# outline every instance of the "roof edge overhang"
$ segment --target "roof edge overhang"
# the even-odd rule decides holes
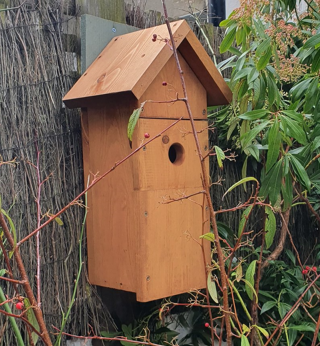
[[[221,105],[229,104],[232,99],[232,93],[222,76],[201,44],[185,20],[170,23],[171,28],[175,39],[175,45],[177,49],[181,54],[197,77],[204,87],[207,93],[208,106]],[[146,68],[144,72],[135,82],[129,90],[120,90],[116,92],[112,92],[81,97],[75,97],[71,89],[63,99],[64,102],[68,108],[73,108],[86,107],[91,100],[95,100],[110,95],[115,95],[119,93],[123,93],[132,94],[136,99],[140,99],[154,79],[173,55],[172,48],[167,44],[163,42],[163,45],[154,59]],[[150,30],[149,37],[160,32],[159,27],[154,27],[146,30]],[[76,84],[81,81],[81,77]]]

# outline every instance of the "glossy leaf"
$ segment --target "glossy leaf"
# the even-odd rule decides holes
[[[320,49],[318,49],[314,57],[312,62],[311,71],[314,73],[318,71],[319,71],[320,67]]]
[[[25,297],[23,302],[26,309],[26,315],[27,319],[32,326],[38,331],[40,332],[40,328],[36,318],[32,307],[31,306],[29,299],[26,298]],[[37,342],[39,337],[38,336],[36,333],[32,332],[31,335],[34,346]]]
[[[281,141],[281,135],[279,132],[279,127],[280,129],[279,123],[276,119],[274,123],[271,127],[268,134],[268,148],[266,166],[266,170],[267,174],[270,169],[271,169],[278,159],[280,151]]]
[[[241,346],[250,346],[249,340],[248,339],[245,335],[241,335]]]
[[[212,280],[212,276],[211,272],[210,272],[207,279],[207,286],[210,296],[215,303],[218,303],[218,298],[216,285],[215,281]]]
[[[256,328],[267,338],[269,338],[269,334],[266,329],[265,329],[261,327],[256,325],[255,328]]]
[[[283,126],[287,129],[288,135],[292,137],[296,140],[301,144],[305,145],[307,144],[307,140],[306,135],[303,129],[300,124],[296,121],[286,116],[281,116],[281,123],[284,123],[285,126]]]
[[[252,286],[253,288],[254,284],[254,280],[256,265],[257,260],[253,260],[255,261],[252,261],[248,267],[248,268],[245,275],[245,280],[249,282]],[[248,296],[252,301],[253,299],[253,292],[251,288],[251,286],[250,288],[246,282],[245,288]]]
[[[258,45],[257,49],[256,50],[256,56],[260,56],[264,54],[270,46],[271,42],[271,38],[269,36],[268,38]]]
[[[270,114],[270,111],[262,109],[256,109],[258,110],[253,110],[245,113],[238,116],[240,119],[249,120],[254,120],[261,119],[265,117],[266,117],[266,115]]]
[[[266,301],[268,302],[264,303],[261,309],[260,314],[262,314],[271,309],[277,305],[277,302],[275,301]]]
[[[217,146],[214,146],[215,151],[218,164],[219,168],[222,169],[223,169],[223,161],[225,158],[225,154],[221,148]]]
[[[286,211],[287,210],[291,207],[293,199],[293,195],[292,182],[291,173],[288,173],[284,178],[284,184],[282,183],[281,189],[283,198],[283,202],[282,211]]]
[[[200,236],[201,239],[205,239],[209,241],[214,242],[215,238],[213,233],[209,232],[210,233],[207,233],[203,235]]]
[[[243,211],[241,219],[239,223],[238,236],[239,238],[241,235],[244,231],[245,226],[247,222],[247,220],[252,210],[253,206],[251,205],[248,207]]]
[[[259,71],[265,68],[269,62],[272,55],[272,50],[270,46],[265,53],[265,54],[261,56],[257,64],[257,70]]]
[[[249,144],[250,146],[252,142],[256,137],[256,136],[268,126],[270,122],[268,121],[263,121],[258,125],[256,126],[247,133],[246,134],[242,136],[242,144],[243,148],[246,148]]]
[[[267,217],[266,216],[265,227],[265,237],[266,249],[269,249],[273,242],[276,231],[276,219],[272,210],[270,207],[266,207],[265,210]]]
[[[235,38],[236,32],[236,27],[235,27],[230,30],[229,30],[221,43],[220,48],[220,53],[225,53],[231,46]]]
[[[226,194],[230,192],[235,188],[238,186],[250,181],[254,181],[258,184],[259,184],[258,180],[256,178],[252,177],[248,177],[243,179],[242,179],[231,186],[225,193],[222,198],[224,198]]]
[[[313,48],[318,44],[320,43],[320,34],[316,34],[306,41],[303,47],[304,49]]]
[[[127,135],[129,140],[130,146],[131,148],[132,146],[132,138],[134,131],[135,127],[137,123],[141,113],[143,110],[145,103],[146,102],[142,102],[140,108],[134,110],[129,119],[127,131]]]
[[[300,183],[306,187],[308,191],[310,190],[311,186],[311,182],[305,169],[299,161],[300,160],[296,159],[292,154],[290,157],[290,160],[294,171],[297,176]]]

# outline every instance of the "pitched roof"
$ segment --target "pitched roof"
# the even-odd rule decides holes
[[[137,99],[141,97],[156,76],[168,61],[173,54],[170,45],[165,43],[164,39],[169,37],[166,25],[162,25],[116,37],[111,41],[67,94],[63,100],[67,106],[72,108],[84,106],[87,99],[96,96],[122,92],[131,91]],[[208,106],[227,104],[231,101],[232,95],[229,88],[189,26],[185,20],[170,23],[176,45],[179,51],[207,91]],[[157,42],[152,41],[153,34],[157,34]]]

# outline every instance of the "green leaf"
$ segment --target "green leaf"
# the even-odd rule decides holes
[[[246,287],[248,287],[255,296],[255,301],[258,302],[258,297],[256,292],[253,286],[253,284],[252,284],[248,281],[246,279],[242,279],[243,282],[244,280]]]
[[[227,140],[229,140],[233,132],[237,126],[239,122],[239,119],[238,118],[234,118],[231,122],[227,133]]]
[[[252,142],[261,131],[263,131],[264,128],[269,125],[270,122],[268,121],[263,121],[258,125],[256,126],[247,133],[240,138],[241,140],[242,138],[242,146],[244,150],[249,144],[250,146]]]
[[[291,173],[289,173],[284,177],[285,181],[285,184],[283,185],[282,183],[281,189],[284,202],[283,205],[282,210],[285,211],[289,209],[291,207],[293,199],[293,189],[292,182]]]
[[[237,29],[236,36],[236,41],[238,47],[241,43],[242,43],[246,36],[246,34],[245,30],[241,27]]]
[[[240,119],[249,120],[255,120],[264,118],[266,115],[270,114],[270,111],[263,109],[257,109],[245,113],[238,116]]]
[[[267,215],[265,223],[265,235],[266,249],[269,249],[273,242],[276,230],[276,220],[273,212],[271,208],[270,207],[266,207],[265,211]]]
[[[255,69],[257,68],[253,67],[247,77],[248,84],[252,83],[254,81],[258,78],[259,74],[259,72]]]
[[[247,222],[248,217],[250,214],[253,207],[253,205],[251,205],[248,207],[243,211],[241,219],[239,223],[238,234],[238,238],[243,233],[245,226]]]
[[[294,171],[297,177],[300,184],[304,185],[307,189],[309,191],[311,187],[311,182],[306,171],[300,162],[294,156],[289,154],[290,156],[290,160]]]
[[[244,163],[243,164],[241,172],[242,178],[243,179],[245,179],[247,175],[247,169],[248,155],[245,159]],[[246,184],[243,185],[245,193],[247,191],[246,186]]]
[[[308,78],[308,79],[302,81],[295,85],[289,92],[291,95],[293,99],[293,101],[295,101],[301,98],[303,94],[306,94],[306,92],[312,80],[312,78]]]
[[[222,162],[225,158],[225,154],[221,148],[217,146],[214,146],[217,159],[218,165],[220,169],[223,169],[223,162]]]
[[[248,268],[245,275],[245,280],[249,282],[253,288],[254,284],[254,277],[255,273],[256,265],[257,260],[253,260],[255,261],[252,261],[248,267]],[[245,286],[245,288],[248,296],[252,301],[253,299],[253,295],[252,288],[248,286],[247,282]]]
[[[249,340],[248,339],[245,335],[241,335],[241,346],[250,346]]]
[[[216,285],[215,281],[212,281],[212,277],[211,272],[210,272],[207,279],[207,285],[208,291],[210,295],[210,296],[215,303],[218,303],[218,298]]]
[[[26,315],[27,319],[32,326],[39,332],[40,332],[39,324],[38,323],[36,318],[32,307],[31,306],[29,299],[25,298],[24,299],[24,304],[26,311]],[[32,340],[34,344],[36,344],[38,340],[39,337],[38,336],[36,333],[32,332],[31,335]]]
[[[257,64],[257,70],[260,71],[266,67],[269,62],[272,55],[272,50],[270,46],[265,53],[266,54],[262,55]]]
[[[271,127],[268,133],[268,149],[266,165],[266,174],[271,169],[278,159],[280,151],[281,141],[281,135],[279,132],[279,127],[280,127],[279,123],[276,119],[274,123]]]
[[[317,72],[320,68],[320,49],[318,49],[312,61],[312,65],[311,70],[313,73]]]
[[[231,46],[235,38],[236,32],[236,26],[229,31],[228,32],[221,43],[220,48],[220,53],[225,53]]]
[[[280,314],[281,319],[283,319],[288,311],[292,308],[291,307],[289,304],[280,302],[278,306],[279,316]]]
[[[16,246],[17,240],[16,230],[14,224],[12,220],[9,216],[5,211],[6,210],[1,209],[1,213],[5,216],[9,224],[11,233],[12,233],[14,242],[14,246]]]
[[[266,301],[268,302],[264,303],[261,309],[260,315],[261,314],[262,314],[267,311],[271,309],[277,305],[277,302],[275,301]]]
[[[207,233],[203,235],[200,236],[201,239],[205,239],[209,241],[214,242],[215,238],[213,233],[209,232],[210,233]]]
[[[277,99],[277,94],[279,93],[278,88],[274,80],[274,79],[273,75],[272,78],[268,73],[267,77],[268,95],[269,106],[272,106]]]
[[[259,183],[257,179],[253,177],[249,177],[242,179],[231,186],[225,193],[222,198],[223,199],[227,193],[231,192],[232,190],[238,186],[250,181],[255,181],[259,186]]]
[[[313,48],[320,43],[320,34],[316,34],[306,41],[303,47],[303,49]]]
[[[246,76],[251,72],[252,68],[247,67],[240,70],[237,70],[237,73],[235,75],[233,80],[235,81]]]
[[[293,110],[282,110],[282,113],[286,115],[292,119],[299,122],[303,122],[303,118],[302,114],[297,112]]]
[[[282,115],[280,116],[281,122],[282,123],[284,123],[284,128],[286,128],[289,136],[293,137],[296,140],[300,143],[304,145],[308,144],[307,143],[307,140],[306,135],[303,129],[300,124],[296,121],[291,119],[291,118]]]
[[[271,39],[269,36],[268,38],[258,45],[257,49],[256,50],[256,56],[258,56],[258,57],[264,54],[269,47],[270,49]]]
[[[130,146],[131,148],[132,146],[132,138],[134,130],[141,113],[143,110],[145,103],[144,101],[142,104],[141,102],[140,108],[134,110],[129,119],[127,131],[127,135],[129,140]]]
[[[263,328],[259,326],[255,325],[256,328],[267,338],[269,338],[269,334],[266,329]]]
[[[287,327],[288,329],[297,330],[301,332],[314,332],[315,330],[315,326],[313,325],[314,326],[302,324],[300,325],[291,325]]]

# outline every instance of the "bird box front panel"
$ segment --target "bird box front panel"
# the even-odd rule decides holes
[[[210,222],[201,180],[202,172],[194,138],[189,120],[181,120],[162,134],[159,138],[150,143],[137,153],[133,165],[133,182],[135,193],[135,204],[138,208],[139,234],[138,268],[136,293],[138,301],[147,301],[206,287],[206,268],[201,247],[201,235],[210,231]],[[168,127],[175,121],[166,119],[150,119],[140,118],[136,127],[134,141],[137,146],[143,144],[146,134],[153,136],[159,131]],[[195,121],[196,130],[198,134],[200,147],[204,156],[208,154],[208,136],[207,121]],[[207,263],[210,264],[210,244],[206,240],[204,244]],[[208,157],[205,161],[206,167],[206,174],[208,174]]]

